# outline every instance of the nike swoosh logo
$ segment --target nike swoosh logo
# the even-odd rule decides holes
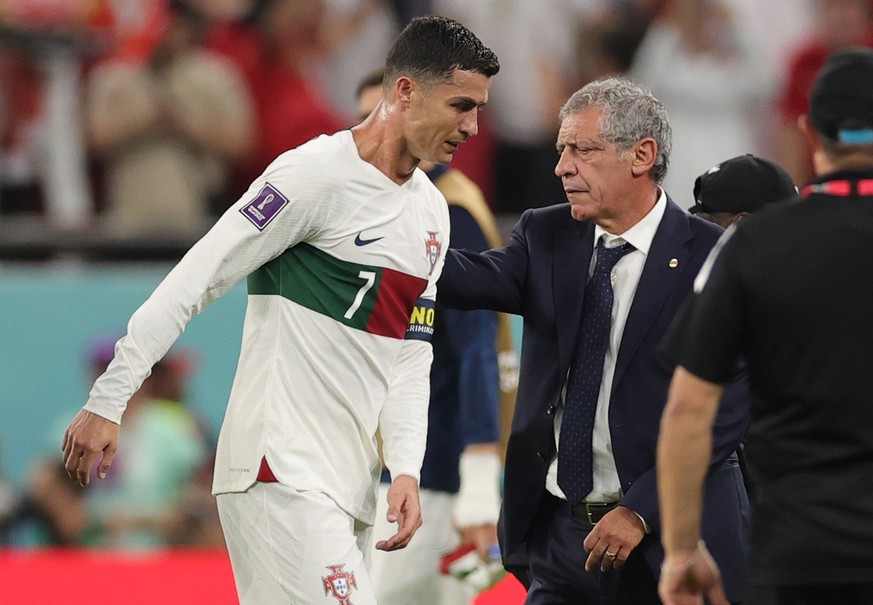
[[[361,233],[359,232],[356,237],[354,242],[356,246],[365,246],[376,242],[384,238],[384,236],[371,239],[361,239]]]

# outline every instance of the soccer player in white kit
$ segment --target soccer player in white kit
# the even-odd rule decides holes
[[[368,119],[350,130],[317,138],[278,157],[169,274],[131,318],[126,336],[117,343],[115,357],[66,431],[62,445],[68,475],[85,487],[94,466],[103,479],[117,450],[121,418],[128,399],[185,328],[187,321],[245,277],[249,294],[239,362],[218,444],[213,486],[241,603],[248,605],[334,603],[375,604],[367,570],[380,464],[374,434],[381,429],[384,459],[394,478],[389,494],[389,520],[398,524],[397,533],[375,544],[381,550],[404,548],[421,523],[417,483],[425,445],[433,306],[450,231],[446,201],[417,166],[420,160],[447,164],[460,143],[477,132],[478,111],[487,101],[490,79],[499,69],[498,58],[461,24],[439,16],[414,19],[398,37],[387,56],[383,99]]]

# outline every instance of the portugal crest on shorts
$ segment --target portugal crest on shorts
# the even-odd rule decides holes
[[[354,572],[347,572],[343,571],[344,564],[327,566],[333,572],[329,576],[322,578],[325,595],[332,594],[333,597],[339,601],[339,605],[353,605],[350,599],[352,589],[357,589]]]
[[[430,273],[432,273],[438,260],[441,249],[441,243],[437,238],[439,233],[434,231],[428,231],[428,237],[425,243],[427,256],[431,266]]]

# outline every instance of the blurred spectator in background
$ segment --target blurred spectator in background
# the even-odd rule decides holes
[[[388,52],[391,42],[401,30],[398,17],[393,8],[393,0],[324,0],[326,36],[331,46],[331,52],[320,59],[315,75],[326,95],[333,101],[333,105],[348,123],[354,123],[358,113],[355,101],[357,86],[361,76],[383,61]]]
[[[256,125],[256,143],[252,157],[239,168],[229,204],[244,193],[248,185],[259,176],[270,162],[283,153],[319,135],[336,132],[346,125],[331,104],[320,92],[315,80],[310,74],[316,62],[330,52],[331,44],[326,32],[324,0],[255,0],[247,14],[237,19],[214,23],[208,41],[208,47],[225,56],[238,66],[246,81],[255,105]]]
[[[796,183],[804,183],[813,176],[811,153],[798,124],[799,117],[808,111],[809,96],[816,75],[828,57],[836,51],[855,46],[865,46],[873,48],[873,0],[816,0],[815,26],[805,42],[792,55],[788,68],[787,78],[780,99],[782,122],[779,153],[781,162],[786,168]]]
[[[45,167],[42,149],[44,143],[45,125],[43,106],[42,77],[34,60],[22,52],[7,50],[0,52],[0,213],[7,215],[26,213],[37,214],[44,212],[43,190],[41,184]]]
[[[0,2],[0,213],[39,215],[54,226],[66,228],[85,226],[92,215],[92,198],[86,170],[86,156],[81,129],[80,81],[82,71],[103,46],[112,41],[113,14],[107,3],[90,0],[17,0],[10,2]]]
[[[71,490],[64,480],[66,476],[64,466],[47,453],[35,463],[30,471],[25,493],[19,502],[11,521],[10,534],[12,544],[35,546],[57,546],[72,547],[92,544],[95,534],[90,524],[86,501],[86,494],[74,485]]]
[[[502,470],[499,417],[500,397],[497,349],[498,341],[498,316],[490,311],[461,311],[444,308],[438,304],[433,340],[434,360],[431,369],[431,384],[426,449],[420,478],[420,501],[425,524],[419,529],[420,535],[402,550],[394,552],[374,551],[370,570],[378,602],[382,605],[401,605],[411,602],[421,605],[464,605],[475,595],[455,580],[440,575],[440,558],[461,545],[473,547],[485,563],[493,549],[498,549],[492,561],[502,576],[496,526],[500,503],[500,481]],[[457,169],[422,161],[420,166],[448,201],[451,230],[449,246],[480,251],[502,245],[494,218],[479,188]],[[383,89],[383,69],[361,80],[357,96],[360,120],[364,120],[379,103]],[[387,520],[390,477],[386,469],[379,487],[374,535],[389,535],[393,527]],[[500,322],[504,331],[510,329],[505,316]],[[511,345],[510,336],[506,333],[501,344]],[[405,570],[401,577],[397,573],[398,567]]]
[[[434,0],[387,0],[387,4],[390,6],[399,27],[402,28],[412,20],[417,17],[433,13]]]
[[[2,458],[0,458],[0,546],[9,544],[9,531],[10,527],[13,522],[18,502],[18,498],[10,483],[3,472],[2,468]]]
[[[755,151],[765,157],[778,157],[780,123],[778,100],[784,85],[789,59],[811,27],[814,17],[816,0],[768,0],[764,2],[757,0],[722,0],[729,9],[738,28],[752,41],[756,50],[756,60],[766,74],[766,86],[761,90],[762,95],[750,112],[751,126],[755,135]]]
[[[15,543],[48,546],[158,547],[172,544],[217,545],[212,537],[218,522],[214,498],[210,497],[209,480],[203,488],[202,474],[211,475],[211,461],[206,459],[207,445],[206,432],[195,417],[184,405],[184,383],[192,371],[193,362],[187,354],[172,353],[154,367],[151,375],[131,400],[128,414],[125,418],[126,434],[124,458],[117,457],[114,475],[92,491],[86,492],[69,481],[62,462],[56,460],[57,438],[63,431],[63,424],[51,431],[43,452],[33,465],[24,495],[13,515],[11,532]],[[116,338],[98,337],[88,347],[89,381],[101,374],[113,357]],[[204,488],[210,499],[207,503],[199,495]]]
[[[611,76],[625,75],[631,67],[637,50],[653,17],[654,10],[637,1],[626,5],[612,3],[579,24],[576,36],[575,58],[579,87],[595,80]]]
[[[503,58],[504,72],[495,80],[485,115],[497,142],[493,169],[496,191],[496,211],[503,213],[520,213],[528,208],[558,203],[565,199],[560,181],[554,178],[555,151],[554,144],[558,128],[557,112],[571,91],[570,87],[576,80],[573,57],[577,24],[603,4],[603,0],[554,0],[546,5],[540,0],[476,0],[434,0],[433,10],[460,20],[476,31],[484,42]]]
[[[221,527],[215,498],[211,492],[215,458],[213,454],[204,464],[198,467],[185,487],[181,496],[168,512],[163,527],[168,545],[202,548],[225,549],[224,536]]]
[[[674,135],[670,169],[664,182],[665,190],[684,193],[699,174],[725,157],[756,151],[756,139],[753,123],[754,112],[767,89],[766,74],[751,37],[735,20],[724,0],[671,0],[652,23],[636,53],[630,76],[648,86],[667,108]]]
[[[197,419],[184,405],[184,381],[190,375],[192,361],[186,356],[178,353],[169,355],[155,365],[143,385],[130,401],[125,416],[125,447],[115,458],[112,475],[88,492],[87,509],[90,523],[99,528],[98,545],[116,547],[158,547],[178,542],[178,519],[187,515],[179,507],[198,475],[206,461],[208,444],[204,431]],[[102,374],[114,355],[114,339],[96,341],[91,351],[93,378]]]
[[[105,170],[106,223],[113,235],[142,236],[170,234],[199,235],[211,224],[211,204],[224,193],[229,161],[243,158],[251,148],[254,134],[251,101],[245,84],[233,66],[201,48],[207,24],[196,8],[185,0],[170,0],[158,5],[139,35],[129,38],[109,59],[90,73],[86,101],[86,124],[89,147],[99,156]]]

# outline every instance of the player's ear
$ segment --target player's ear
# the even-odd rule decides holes
[[[413,95],[417,87],[415,81],[411,78],[407,76],[401,76],[394,82],[394,91],[397,98],[405,109],[407,107],[411,104]]]

